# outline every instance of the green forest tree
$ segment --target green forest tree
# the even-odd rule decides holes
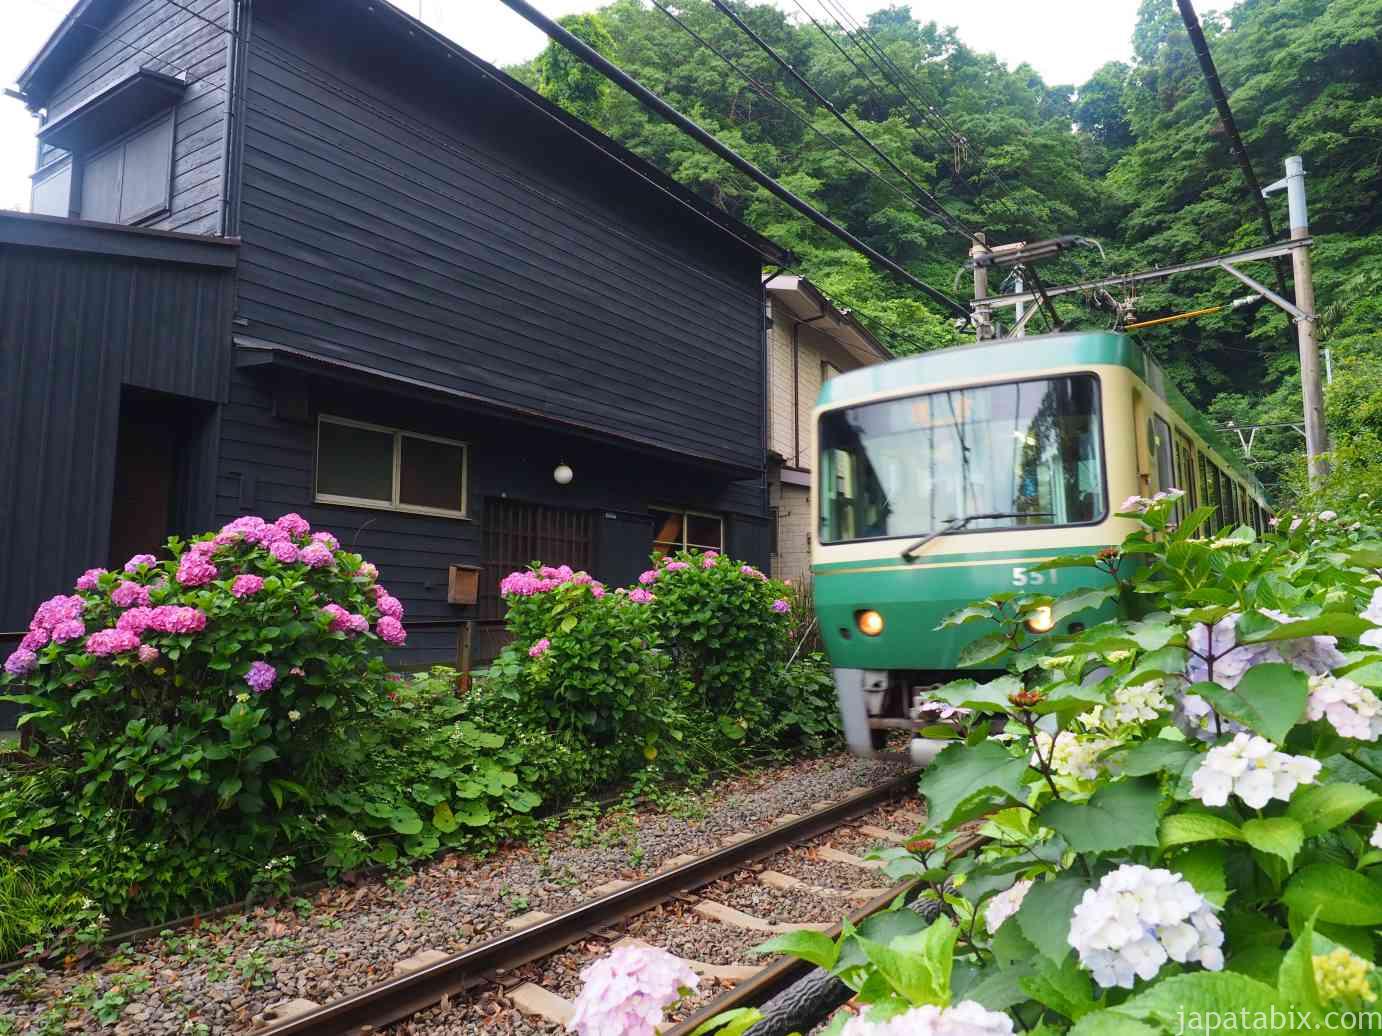
[[[1046,84],[1030,66],[1007,67],[901,3],[869,16],[866,37],[845,33],[809,2],[822,24],[792,17],[768,3],[734,0],[742,16],[964,225],[1000,242],[1078,233],[1100,240],[1106,254],[1081,250],[1043,268],[1048,284],[1162,265],[1258,245],[1265,238],[1258,210],[1228,145],[1173,0],[1143,0],[1126,61],[1110,61],[1079,87]],[[1320,331],[1337,373],[1328,408],[1342,476],[1335,485],[1355,485],[1368,434],[1382,444],[1382,350],[1378,343],[1382,272],[1382,0],[1242,0],[1226,12],[1204,17],[1204,29],[1252,161],[1263,184],[1279,178],[1285,156],[1301,154],[1308,172]],[[840,151],[838,144],[869,166],[878,165],[707,0],[676,0],[678,16],[750,74],[750,83],[643,0],[616,0],[571,27],[643,83],[834,218],[933,285],[964,295],[970,278],[958,277],[969,247],[896,179],[890,189]],[[955,344],[962,335],[936,307],[815,228],[621,92],[603,90],[557,48],[551,48],[516,73],[720,206],[797,252],[805,274],[867,322],[899,354]],[[1258,433],[1252,459],[1265,483],[1282,494],[1301,492],[1300,389],[1294,327],[1282,310],[1260,302],[1137,333],[1187,395],[1219,422],[1283,424]],[[1246,290],[1224,273],[1205,271],[1145,286],[1131,302],[1139,319],[1223,304]],[[1109,300],[1071,296],[1056,303],[1066,327],[1111,327]],[[1278,195],[1270,203],[1279,234],[1285,232],[1285,203]]]

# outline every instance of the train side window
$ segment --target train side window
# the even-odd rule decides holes
[[[1195,476],[1195,456],[1193,448],[1188,440],[1183,436],[1177,436],[1177,442],[1180,454],[1180,488],[1186,492],[1189,508],[1193,509],[1199,506],[1200,495],[1198,491],[1198,481]]]

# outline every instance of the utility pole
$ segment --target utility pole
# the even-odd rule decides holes
[[[1329,448],[1324,418],[1324,407],[1316,326],[1316,315],[1310,253],[1306,246],[1292,250],[1295,303],[1304,315],[1296,318],[1302,387],[1305,432],[1309,474],[1312,487],[1317,487],[1330,470],[1324,455]],[[1261,190],[1264,197],[1283,188],[1287,191],[1291,240],[1309,238],[1308,217],[1303,161],[1299,155],[1285,159],[1286,177]]]
[[[1025,337],[1025,322],[1023,318],[1025,314],[1025,304],[1020,302],[1015,305],[1016,330],[1015,337]],[[1015,289],[1018,294],[1024,291],[1024,281],[1020,269],[1015,276]]]
[[[977,341],[983,341],[995,337],[991,307],[984,305],[976,305],[973,312]],[[976,263],[973,270],[975,303],[988,297],[988,267]],[[985,232],[979,231],[974,235],[978,242],[971,247],[970,254],[972,258],[981,256],[989,252],[986,246],[987,236]]]

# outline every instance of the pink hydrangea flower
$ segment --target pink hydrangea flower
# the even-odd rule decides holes
[[[57,624],[52,631],[52,637],[55,643],[65,643],[79,639],[85,635],[86,631],[84,622],[80,619],[68,619]]]
[[[555,579],[542,577],[537,574],[527,570],[521,570],[511,573],[502,580],[500,586],[501,596],[529,596],[554,589],[561,584]]]
[[[148,628],[164,633],[177,634],[197,633],[205,629],[207,618],[205,613],[195,607],[183,606],[165,605],[152,609],[149,617]]]
[[[383,616],[376,622],[376,630],[380,638],[390,645],[401,646],[406,642],[406,631],[401,623],[396,619],[389,616]]]
[[[154,609],[147,607],[134,607],[123,613],[118,619],[116,625],[118,629],[128,630],[137,634],[142,634],[152,624]]]
[[[367,562],[363,562],[357,571],[357,575],[371,582],[377,581],[379,574],[379,570],[374,564]]]
[[[85,605],[85,600],[79,595],[66,596],[58,595],[42,603],[38,608],[30,624],[29,629],[46,629],[51,631],[57,624],[68,619],[81,618]]]
[[[322,541],[315,540],[300,551],[300,560],[310,568],[321,568],[330,566],[334,559],[332,548]]]
[[[264,578],[249,574],[243,574],[236,577],[232,584],[231,593],[237,598],[242,598],[256,594],[264,587]]]
[[[399,600],[386,592],[376,598],[376,605],[381,615],[391,617],[400,621],[404,618],[404,606]]]
[[[338,549],[340,545],[338,540],[332,533],[325,531],[317,531],[310,536],[313,543],[322,544],[329,550],[334,552]]]
[[[251,663],[245,677],[245,681],[256,694],[262,694],[269,690],[275,683],[277,676],[277,671],[273,666],[261,660],[257,660]]]
[[[762,580],[766,580],[767,576],[759,570],[750,565],[745,564],[740,567],[741,574],[747,577],[756,578]]]
[[[30,650],[21,647],[9,655],[4,664],[5,671],[13,676],[21,676],[29,674],[37,667],[38,662],[36,654]]]
[[[88,591],[96,589],[98,585],[100,577],[108,572],[103,568],[92,568],[85,571],[77,580],[75,586],[76,590]]]
[[[126,574],[137,574],[141,566],[153,566],[157,564],[157,559],[155,555],[144,553],[146,554],[138,554],[130,558],[125,564],[123,569]]]
[[[703,556],[701,565],[705,568],[710,568],[714,566],[720,555],[714,551],[707,551]]]
[[[636,588],[628,594],[628,599],[633,602],[639,604],[651,603],[655,599],[654,595],[645,589],[640,588]]]
[[[117,607],[124,608],[135,606],[147,606],[151,603],[148,588],[128,580],[122,580],[111,595],[111,600]]]
[[[136,650],[140,645],[140,637],[131,631],[113,628],[101,630],[90,635],[86,641],[86,649],[89,654],[103,657]]]
[[[656,569],[651,569],[645,571],[639,575],[638,582],[644,586],[650,585],[656,582],[660,576],[660,572]]]
[[[668,561],[665,566],[666,572],[679,571],[688,569],[691,567],[689,563],[681,561]]]
[[[283,564],[295,564],[299,559],[299,549],[291,541],[284,539],[272,543],[269,547],[269,553],[275,560]]]
[[[543,637],[534,643],[529,649],[528,653],[531,658],[538,658],[545,654],[550,649],[551,643],[549,638]]]
[[[581,971],[584,986],[573,1004],[574,1010],[567,1029],[581,1036],[652,1036],[662,1022],[665,1009],[699,984],[699,978],[686,962],[659,948],[635,945],[618,947]]]
[[[293,537],[300,537],[307,536],[311,531],[310,523],[296,513],[289,513],[281,516],[274,523],[277,527]]]
[[[607,592],[606,588],[603,584],[596,582],[591,585],[590,591],[593,597],[598,598],[603,598]]]
[[[31,629],[22,639],[19,646],[21,650],[33,652],[46,645],[52,637],[51,631],[44,629]]]
[[[160,657],[160,652],[151,645],[143,644],[138,648],[138,657],[140,662],[146,664],[150,664],[155,661]]]
[[[576,585],[589,585],[594,582],[593,577],[587,572],[581,571],[576,573],[571,577],[570,582]]]
[[[568,564],[557,567],[543,566],[539,569],[539,574],[542,578],[562,582],[570,580],[574,577],[574,573]]]
[[[218,574],[218,568],[203,557],[200,552],[190,551],[181,558],[176,578],[178,582],[186,587],[194,587],[206,585],[216,578]]]
[[[787,613],[791,607],[790,602],[783,598],[778,598],[773,601],[771,605],[772,611],[779,614]]]

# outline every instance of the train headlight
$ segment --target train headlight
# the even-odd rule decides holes
[[[883,617],[878,611],[870,609],[855,612],[856,625],[860,632],[867,636],[876,637],[882,633],[885,625]]]
[[[1040,606],[1032,611],[1025,622],[1031,632],[1041,634],[1051,631],[1055,626],[1052,610],[1049,606]]]

